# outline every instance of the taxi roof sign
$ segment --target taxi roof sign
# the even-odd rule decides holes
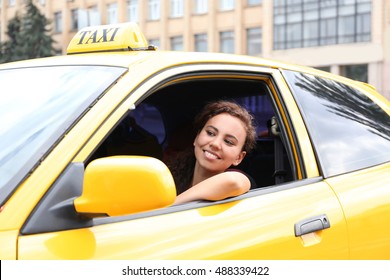
[[[133,50],[153,50],[156,48],[149,47],[146,39],[137,24],[132,22],[118,24],[94,26],[87,27],[80,30],[72,39],[67,48],[67,54],[95,52]]]

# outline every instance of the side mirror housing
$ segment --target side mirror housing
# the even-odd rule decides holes
[[[74,200],[74,204],[76,211],[81,214],[89,217],[106,216],[114,216],[131,214],[158,209],[169,206],[175,201],[176,195],[176,187],[172,176],[169,170],[165,164],[156,158],[139,156],[116,156],[112,157],[102,158],[93,161],[88,165],[85,171],[82,195]]]

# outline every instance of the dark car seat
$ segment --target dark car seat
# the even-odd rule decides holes
[[[108,156],[117,155],[138,155],[154,157],[162,160],[163,155],[162,152],[162,148],[158,141],[157,137],[146,130],[137,124],[134,118],[127,116],[118,126],[109,137],[106,144],[106,151]]]
[[[255,181],[258,187],[270,186],[292,180],[291,169],[289,161],[283,144],[280,135],[275,116],[273,118],[267,121],[267,125],[268,131],[260,133],[256,143],[256,147],[252,152],[248,154],[237,168],[242,170],[251,176]]]

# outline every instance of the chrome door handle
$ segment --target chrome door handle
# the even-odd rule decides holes
[[[305,219],[295,224],[295,236],[302,236],[302,235],[314,232],[325,229],[330,228],[330,222],[326,214],[321,215]]]

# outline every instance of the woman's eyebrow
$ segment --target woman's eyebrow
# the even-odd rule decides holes
[[[205,127],[207,128],[211,129],[210,128],[218,132],[219,130],[215,127],[213,125],[209,125]]]

